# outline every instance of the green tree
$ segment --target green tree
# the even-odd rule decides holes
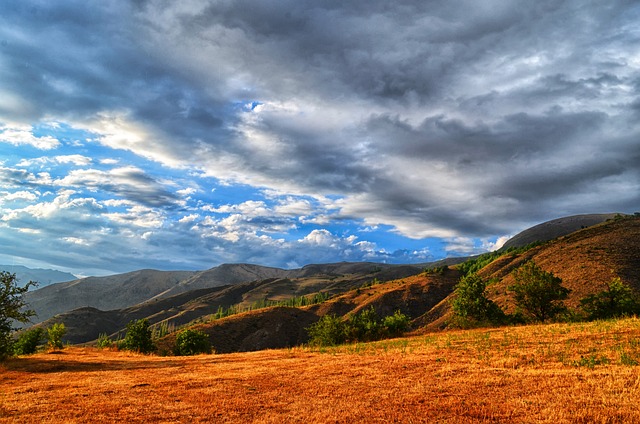
[[[559,314],[566,311],[566,307],[563,302],[568,296],[570,290],[563,286],[561,278],[557,277],[552,273],[543,270],[531,260],[515,270],[512,273],[516,283],[508,288],[513,292],[518,311],[522,313],[529,318],[538,321],[543,322],[554,318]]]
[[[605,319],[623,316],[630,316],[640,313],[640,302],[637,295],[633,292],[632,288],[625,284],[618,278],[614,278],[608,285],[607,289],[595,294],[590,295],[580,300],[582,310],[586,313],[589,319]]]
[[[472,273],[462,277],[456,287],[455,292],[455,297],[452,302],[452,307],[454,314],[459,324],[463,326],[471,326],[485,324],[495,324],[504,320],[505,315],[498,305],[486,297],[486,288],[487,284],[478,274]]]
[[[14,353],[17,355],[28,355],[36,353],[38,346],[43,342],[44,336],[44,330],[41,328],[32,328],[21,333],[18,338],[14,345]]]
[[[147,354],[155,351],[155,346],[152,339],[152,332],[148,320],[144,319],[131,321],[126,325],[127,332],[120,345],[122,349],[134,351]]]
[[[335,315],[325,315],[318,321],[307,328],[309,339],[309,344],[316,346],[333,346],[344,343],[346,340],[345,323],[340,318]]]
[[[47,333],[48,345],[50,349],[54,350],[58,350],[63,349],[64,345],[62,339],[66,333],[66,328],[64,323],[56,323],[47,329]]]
[[[352,315],[347,322],[345,330],[346,334],[346,339],[349,341],[370,341],[377,340],[381,337],[383,328],[381,321],[373,306],[363,310],[360,313]]]
[[[13,354],[13,347],[14,341],[11,333],[16,330],[13,326],[14,322],[26,323],[29,322],[29,318],[35,315],[35,311],[23,309],[27,306],[23,296],[31,287],[38,284],[31,281],[23,287],[18,287],[17,282],[16,275],[5,271],[0,271],[0,360],[4,360],[9,356]]]
[[[200,330],[186,329],[177,334],[176,341],[176,345],[173,353],[180,356],[188,356],[203,353],[211,353],[212,350],[210,340],[208,335]]]
[[[409,329],[409,324],[410,322],[409,317],[397,310],[393,315],[387,316],[383,319],[382,324],[385,333],[389,336],[394,337],[399,336]]]

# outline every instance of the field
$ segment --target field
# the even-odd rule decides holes
[[[640,319],[627,319],[616,321],[515,327],[425,334],[368,344],[355,344],[323,349],[299,348],[244,353],[187,357],[160,357],[89,348],[71,347],[57,353],[45,353],[12,359],[0,367],[0,422],[143,422],[160,423],[183,422],[256,422],[260,423],[313,422],[407,422],[511,422],[588,423],[640,422]]]

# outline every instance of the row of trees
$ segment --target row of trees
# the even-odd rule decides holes
[[[398,310],[392,315],[382,318],[378,316],[373,306],[356,314],[351,315],[346,321],[335,315],[326,315],[307,329],[309,337],[309,344],[317,346],[332,346],[348,342],[365,342],[377,340],[388,337],[398,336],[405,332],[409,327],[409,318]]]
[[[512,272],[515,283],[507,288],[513,295],[516,307],[515,314],[508,315],[494,302],[487,297],[486,291],[488,283],[477,274],[471,273],[462,277],[456,288],[456,296],[452,302],[452,306],[455,318],[453,323],[459,326],[497,325],[516,322],[543,322],[571,314],[564,302],[571,290],[562,285],[562,280],[551,272],[543,271],[534,261],[529,261]],[[573,312],[574,318],[593,320],[635,315],[640,314],[640,299],[629,286],[625,284],[618,278],[614,278],[605,290],[581,299],[579,312]]]
[[[111,347],[115,346],[119,349],[128,350],[146,354],[157,351],[157,347],[154,341],[152,329],[147,319],[130,321],[127,325],[125,338],[118,342],[115,342],[109,339],[106,335],[102,335],[98,340],[97,346],[101,348]],[[180,356],[186,356],[212,352],[212,348],[208,335],[199,330],[191,329],[184,329],[177,334],[173,354]]]

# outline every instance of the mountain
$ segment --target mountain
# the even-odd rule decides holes
[[[422,268],[417,266],[362,263],[342,263],[318,265],[292,270],[280,270],[284,274],[292,278],[270,278],[185,291],[172,296],[156,296],[150,299],[128,307],[110,310],[103,308],[85,306],[59,313],[40,324],[46,327],[57,322],[64,322],[67,329],[67,341],[74,343],[82,343],[96,339],[100,333],[112,334],[122,330],[130,320],[147,318],[151,324],[164,324],[171,327],[177,327],[215,313],[220,308],[228,308],[235,305],[239,308],[248,308],[255,304],[264,303],[265,299],[274,302],[323,292],[327,295],[333,295],[378,282],[402,278],[422,272]],[[237,266],[239,275],[247,271],[246,265],[241,264]],[[236,266],[223,265],[225,273]],[[196,276],[191,276],[175,285],[184,283]],[[264,272],[268,274],[275,272],[272,267]],[[261,267],[251,267],[255,271]]]
[[[310,288],[322,286],[325,291],[332,291],[332,280],[346,280],[354,284],[360,284],[374,273],[378,273],[378,278],[388,280],[416,273],[423,269],[419,266],[379,264],[363,262],[312,265],[298,269],[288,270],[245,264],[226,264],[204,271],[167,271],[143,270],[104,277],[91,277],[52,285],[27,293],[24,298],[38,316],[34,323],[44,321],[58,314],[84,307],[96,308],[103,311],[127,308],[141,303],[163,299],[196,290],[270,279],[274,279],[282,285],[287,286],[286,278],[303,278],[307,279],[299,290],[290,291],[273,283],[268,289],[264,287],[254,293],[244,294],[250,303],[271,296],[291,296],[311,293]]]
[[[328,313],[345,318],[372,305],[381,316],[390,315],[397,309],[409,316],[416,332],[427,332],[444,328],[451,317],[451,301],[461,273],[454,267],[419,274],[366,287],[353,289],[337,295],[325,302],[302,308],[268,308],[237,315],[222,319],[199,323],[194,326],[207,333],[216,351],[221,352],[241,351],[292,346],[307,341],[306,327]],[[567,303],[569,307],[577,307],[581,298],[604,289],[613,277],[617,277],[640,292],[640,217],[618,217],[574,232],[519,253],[507,253],[499,257],[480,270],[481,277],[496,281],[489,286],[489,297],[510,313],[514,311],[514,302],[506,287],[514,283],[511,271],[529,260],[533,260],[544,269],[563,279],[563,284],[571,290]],[[168,350],[175,340],[176,333],[171,333],[161,340],[160,347]]]
[[[24,286],[30,281],[37,282],[39,287],[43,287],[51,284],[74,280],[78,279],[75,275],[57,270],[35,268],[35,269],[17,265],[0,265],[0,270],[8,272],[12,274],[16,274],[19,286]]]
[[[502,249],[522,247],[532,243],[548,241],[563,236],[570,234],[581,229],[593,226],[622,215],[617,213],[610,213],[606,214],[587,214],[571,216],[556,219],[536,225],[521,232],[510,239],[503,245]]]
[[[105,310],[121,308],[143,302],[172,287],[195,274],[195,272],[187,271],[168,271],[141,270],[133,272],[103,277],[91,277],[54,284],[26,293],[24,297],[30,308],[37,312],[33,322],[39,322],[61,313],[74,309],[84,307],[92,307]]]
[[[114,336],[121,335],[126,323],[134,319],[147,318],[155,328],[178,328],[185,325],[193,325],[209,334],[217,352],[226,352],[292,346],[306,341],[306,327],[324,315],[334,314],[344,318],[372,305],[381,316],[389,315],[398,310],[409,316],[416,331],[432,331],[445,327],[451,316],[450,302],[461,273],[455,265],[435,267],[365,263],[340,263],[336,264],[313,264],[293,271],[244,264],[226,265],[190,274],[146,295],[145,301],[112,310],[96,307],[84,307],[62,313],[40,324],[47,327],[55,322],[64,322],[68,329],[67,340],[76,343],[90,342],[102,332]],[[563,226],[562,236],[518,252],[508,251],[499,256],[478,271],[482,278],[493,280],[487,295],[507,311],[514,311],[513,299],[507,287],[514,283],[511,271],[531,259],[545,270],[553,272],[571,292],[566,304],[576,308],[581,298],[604,289],[613,277],[617,277],[640,292],[640,217],[615,215],[613,219],[605,219],[587,226],[589,219],[570,217],[564,221],[554,220],[545,227]],[[280,307],[263,308],[218,319],[211,318],[221,308],[235,307],[248,309],[252,305],[318,294],[330,296],[328,301],[300,308]],[[543,226],[529,233],[547,237],[551,233]],[[160,342],[167,350],[175,337],[174,332]],[[577,231],[565,233],[576,221],[580,226]],[[131,273],[127,278],[132,281],[131,288],[138,286]],[[119,289],[125,291],[126,285],[121,284]],[[141,275],[156,271],[141,271]]]

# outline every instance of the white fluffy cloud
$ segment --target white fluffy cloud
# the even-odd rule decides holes
[[[104,249],[122,248],[116,236],[138,237],[125,251],[138,261],[146,248],[152,258],[162,258],[162,246],[172,245],[183,262],[224,260],[253,261],[277,265],[323,260],[374,258],[401,261],[409,254],[415,262],[433,254],[473,253],[501,246],[503,237],[550,218],[586,212],[635,212],[640,201],[640,39],[637,32],[640,5],[625,1],[596,2],[540,0],[535,2],[411,1],[390,4],[384,1],[323,3],[285,0],[278,2],[156,1],[89,4],[81,2],[40,2],[28,0],[0,5],[0,53],[4,59],[0,81],[0,191],[15,198],[2,200],[2,214],[13,227],[48,234],[50,221],[28,221],[62,196],[59,190],[73,190],[66,203],[91,198],[96,202],[62,210],[76,226],[105,238]],[[74,247],[79,240],[97,241],[74,230],[55,239]]]
[[[16,128],[14,127],[0,126],[0,142],[10,144],[16,146],[28,145],[41,150],[50,150],[55,149],[60,146],[60,141],[50,135],[40,136],[34,136],[32,127],[20,127]]]

